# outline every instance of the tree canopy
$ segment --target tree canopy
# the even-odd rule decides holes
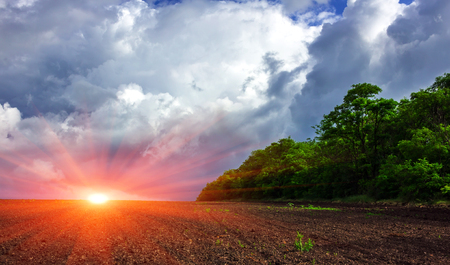
[[[322,121],[315,127],[317,136],[312,140],[297,142],[289,137],[273,143],[264,149],[252,151],[250,155],[239,168],[225,171],[223,175],[206,186],[196,200],[265,199],[283,198],[290,199],[308,199],[317,198],[328,199],[358,195],[367,195],[377,199],[400,198],[407,201],[425,201],[450,198],[450,74],[437,77],[431,86],[411,94],[409,99],[396,100],[377,97],[382,90],[378,86],[366,83],[353,85],[344,98],[343,103],[337,106],[328,114],[324,115]]]

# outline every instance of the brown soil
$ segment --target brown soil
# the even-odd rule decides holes
[[[158,202],[110,201],[102,205],[94,205],[84,201],[56,201],[0,200],[0,264],[219,264],[431,264],[450,264],[450,209],[444,208],[336,204],[326,203],[311,203],[315,206],[338,208],[342,211],[314,210],[286,207],[286,203],[247,203],[215,202],[207,203],[185,202]],[[316,243],[309,252],[297,250],[294,245],[298,231],[304,235],[303,242],[311,239]],[[296,201],[295,207],[302,205]]]

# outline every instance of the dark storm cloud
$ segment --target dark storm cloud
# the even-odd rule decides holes
[[[268,52],[263,57],[264,70],[269,76],[268,84],[268,88],[266,92],[269,97],[274,97],[278,98],[286,96],[286,90],[291,82],[296,78],[297,78],[301,71],[306,70],[306,65],[299,66],[289,71],[284,70],[280,70],[284,64],[284,62],[276,57],[276,53]],[[246,83],[253,81],[248,79]],[[265,105],[262,109],[266,109]],[[266,105],[272,104],[270,102]]]
[[[423,3],[419,2],[418,8],[407,8],[405,14],[400,16],[391,24],[387,30],[388,36],[395,40],[398,44],[402,45],[416,41],[422,42],[428,40],[433,35],[444,35],[448,29],[448,11],[450,4],[448,1],[427,1]]]
[[[101,41],[93,36],[94,26],[104,19],[115,19],[115,12],[105,7],[116,3],[112,1],[50,1],[42,0],[33,2],[29,5],[19,5],[16,1],[7,2],[5,7],[0,8],[0,58],[0,103],[9,102],[13,107],[17,107],[21,110],[23,117],[35,116],[39,112],[45,113],[50,112],[57,113],[61,111],[72,112],[76,108],[68,101],[62,97],[70,75],[87,73],[88,69],[97,66],[107,58],[101,48],[94,51],[89,48],[101,45]]]
[[[309,47],[309,52],[318,62],[313,68],[311,72],[307,74],[307,82],[304,86],[300,94],[296,94],[290,107],[293,121],[298,124],[298,130],[294,135],[300,139],[313,138],[314,131],[311,126],[316,125],[323,115],[327,113],[336,105],[340,103],[345,92],[350,86],[352,81],[357,83],[363,80],[362,75],[370,61],[370,55],[368,50],[361,44],[362,40],[355,27],[353,21],[349,20],[342,20],[332,25],[328,24],[324,24],[321,34]]]
[[[276,54],[272,52],[267,52],[263,57],[263,62],[265,65],[266,66],[265,71],[271,74],[272,75],[279,71],[280,67],[284,66],[282,61],[277,59],[276,56]]]
[[[417,1],[417,5],[411,5],[406,8],[404,14],[398,17],[387,30],[387,34],[396,44],[392,50],[386,53],[382,59],[384,64],[388,66],[380,72],[384,82],[391,82],[386,87],[386,96],[399,97],[408,96],[410,92],[431,85],[435,77],[450,71],[450,53],[447,47],[450,47],[450,33],[449,29],[450,21],[450,2],[446,1]]]

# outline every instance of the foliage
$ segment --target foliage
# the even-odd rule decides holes
[[[263,149],[252,151],[249,157],[236,169],[227,170],[213,182],[207,184],[198,197],[197,201],[242,199],[240,200],[291,199],[329,199],[353,197],[357,198],[394,199],[399,197],[406,201],[417,200],[424,201],[450,198],[450,73],[437,78],[430,87],[411,94],[409,99],[398,101],[376,97],[382,90],[377,86],[366,83],[353,85],[343,99],[343,103],[337,106],[315,126],[317,137],[312,140],[297,142],[290,137],[281,139]]]
[[[382,169],[378,178],[377,186],[390,189],[390,192],[398,192],[398,195],[406,200],[419,200],[423,201],[433,199],[436,197],[441,197],[442,190],[444,186],[450,184],[450,175],[448,174],[443,176],[438,173],[442,170],[442,165],[438,163],[429,163],[426,158],[419,158],[417,162],[412,162],[410,159],[401,164],[388,164]],[[390,177],[392,185],[386,180]],[[387,197],[393,197],[394,193]]]
[[[322,210],[337,211],[341,211],[340,209],[328,207],[326,207],[314,206],[310,204],[308,205],[310,206],[306,207],[302,205],[300,205],[301,208],[299,209],[306,210]]]
[[[296,248],[302,252],[305,251],[309,252],[309,250],[311,250],[314,245],[314,242],[309,238],[307,242],[303,243],[302,244],[302,239],[304,236],[297,231],[297,238],[294,243],[294,245]]]

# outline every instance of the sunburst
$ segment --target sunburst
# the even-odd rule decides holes
[[[89,196],[88,199],[91,203],[97,204],[101,204],[106,202],[108,201],[108,197],[106,195],[102,194],[93,194]]]

